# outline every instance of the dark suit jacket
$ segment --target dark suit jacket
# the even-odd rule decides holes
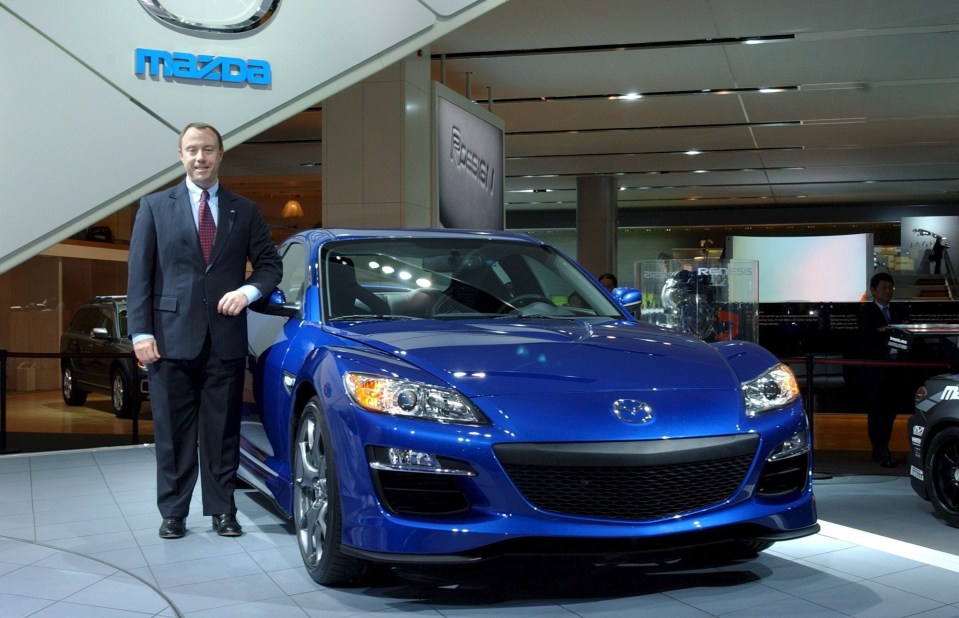
[[[876,360],[890,360],[890,350],[888,344],[889,332],[879,332],[878,328],[888,325],[880,309],[873,300],[860,307],[857,317],[861,358]],[[890,304],[890,311],[891,319],[889,323],[896,324],[904,322],[904,317],[895,304]]]
[[[254,285],[263,296],[269,296],[281,279],[282,264],[273,244],[269,230],[253,202],[220,186],[218,193],[219,216],[216,237],[209,265],[204,263],[185,181],[169,189],[144,197],[137,212],[130,245],[127,310],[128,332],[132,334],[149,333],[155,335],[161,357],[171,359],[191,359],[199,356],[208,328],[211,334],[214,353],[225,359],[242,357],[247,352],[247,320],[244,312],[234,317],[217,313],[217,303],[224,294],[246,284]],[[247,277],[247,260],[252,264],[252,273]]]

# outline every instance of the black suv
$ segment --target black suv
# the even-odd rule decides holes
[[[83,405],[90,391],[106,392],[111,395],[112,408],[119,418],[132,418],[138,414],[143,400],[148,397],[147,369],[135,360],[131,341],[127,338],[126,325],[126,296],[97,296],[77,310],[61,339],[60,352],[65,355],[61,360],[62,396],[67,405],[76,406]],[[116,353],[117,357],[111,357],[110,353]]]

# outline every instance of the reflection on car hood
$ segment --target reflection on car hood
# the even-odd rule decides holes
[[[352,325],[348,330],[352,338],[418,366],[447,381],[469,397],[479,396],[545,392],[584,392],[638,390],[739,389],[739,381],[720,354],[707,344],[693,338],[652,327],[611,321],[559,320],[525,318],[443,321],[366,322]]]

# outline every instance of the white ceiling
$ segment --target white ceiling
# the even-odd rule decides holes
[[[959,190],[959,2],[944,0],[513,0],[432,44],[435,76],[445,75],[447,86],[467,95],[485,107],[492,92],[492,111],[506,120],[506,217],[554,218],[575,212],[576,177],[593,174],[616,175],[621,217],[668,212],[728,212],[733,208],[786,210],[814,206],[859,218],[869,209],[908,205],[955,205]],[[316,181],[318,168],[303,168],[303,162],[320,162],[321,111],[314,108],[237,148],[224,163],[224,176],[262,176],[285,187]],[[644,95],[636,100],[609,99],[630,92]],[[769,40],[757,45],[742,42],[752,37]]]

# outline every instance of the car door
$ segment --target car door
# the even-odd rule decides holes
[[[259,307],[253,308],[247,313],[249,352],[245,382],[243,420],[241,434],[244,450],[249,451],[255,460],[264,462],[273,473],[288,474],[291,398],[292,377],[282,369],[289,350],[291,339],[295,336],[303,319],[304,298],[310,285],[308,243],[291,240],[278,248],[283,264],[283,276],[278,288],[285,298],[287,310],[281,315]]]
[[[93,354],[109,354],[115,352],[115,345],[118,335],[116,331],[115,316],[113,310],[107,307],[99,307],[96,313],[94,321],[87,340],[87,351]],[[86,380],[102,389],[110,389],[110,368],[114,359],[104,356],[93,356],[86,359],[87,371]]]
[[[68,355],[67,360],[73,371],[73,379],[77,382],[87,382],[88,360],[80,355],[89,352],[91,347],[89,342],[91,329],[95,320],[96,312],[96,307],[85,307],[78,310],[71,322],[67,330],[62,348],[62,352]]]

